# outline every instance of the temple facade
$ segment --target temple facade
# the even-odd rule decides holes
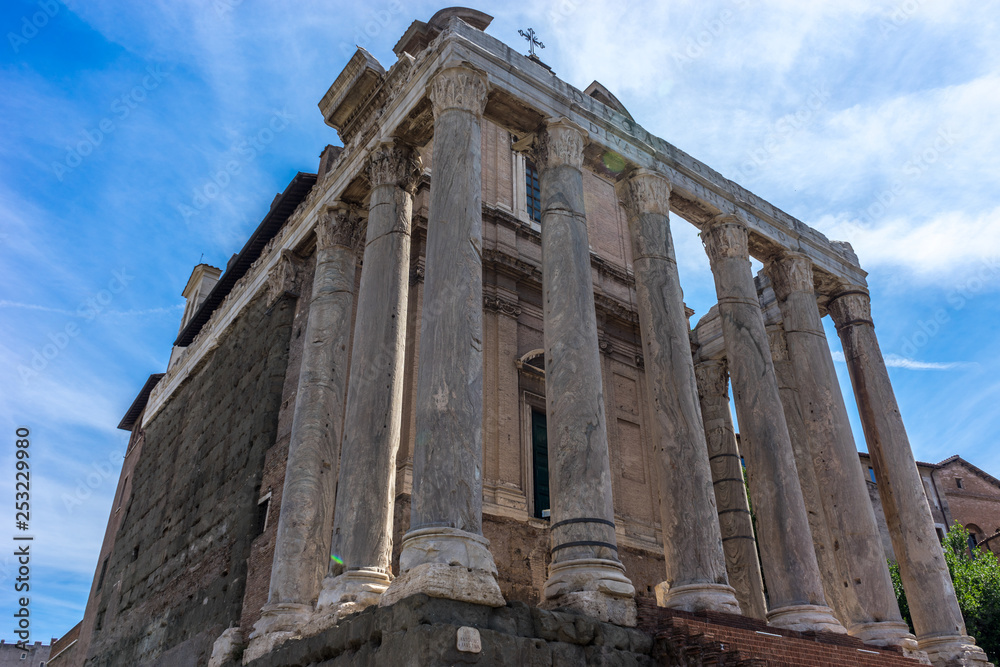
[[[988,665],[985,655],[967,634],[877,339],[863,270],[849,244],[831,240],[649,132],[597,81],[582,92],[560,80],[539,59],[520,55],[484,32],[492,17],[457,7],[413,23],[394,48],[398,59],[388,70],[360,47],[318,105],[344,145],[324,149],[317,172],[296,175],[225,271],[199,265],[185,289],[188,305],[166,374],[151,377],[123,421],[135,444],[101,557],[100,571],[71,664],[387,664],[392,651],[422,656],[416,664],[453,664],[452,651],[501,665],[500,646],[555,655],[604,655],[609,664],[655,664],[657,647],[648,628],[659,610],[772,631],[774,637],[824,637],[829,647],[855,646],[880,664]],[[694,322],[683,301],[670,225],[696,225],[711,265],[719,303]],[[822,323],[832,317],[843,345],[884,518],[880,531]],[[886,566],[883,532],[899,562],[916,633],[902,621]],[[545,634],[544,628],[576,618],[595,624],[586,644]],[[504,616],[535,619],[524,629]],[[742,431],[735,437],[730,400]],[[294,651],[318,651],[309,663]],[[426,599],[433,613],[413,609]],[[755,276],[751,256],[765,267]]]

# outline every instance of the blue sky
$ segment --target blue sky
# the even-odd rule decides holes
[[[14,430],[25,425],[32,431],[33,640],[60,636],[82,617],[128,436],[114,428],[149,374],[164,370],[183,309],[182,288],[198,260],[225,267],[296,171],[315,171],[322,147],[340,140],[323,122],[316,104],[359,44],[389,66],[392,46],[413,19],[427,20],[441,5],[418,1],[265,3],[261,0],[152,0],[144,2],[5,2],[0,12],[0,316],[0,430],[3,436],[0,496],[13,525]],[[937,462],[955,453],[1000,476],[998,304],[1000,285],[1000,48],[996,9],[988,3],[912,0],[898,2],[754,0],[648,2],[560,0],[519,9],[507,3],[482,2],[475,6],[497,17],[487,32],[520,49],[517,28],[535,27],[546,46],[540,55],[565,80],[582,89],[596,78],[615,94],[643,126],[828,235],[852,243],[869,275],[877,329],[917,459]],[[715,300],[708,264],[693,227],[678,219],[673,224],[687,303],[701,316]],[[14,600],[11,559],[0,556],[0,618],[10,619]],[[838,363],[842,383],[852,404],[845,365]],[[13,640],[12,627],[0,624],[0,637]],[[239,173],[219,175],[234,160]],[[855,436],[865,449],[854,413]]]

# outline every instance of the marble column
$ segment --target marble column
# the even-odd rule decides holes
[[[867,290],[852,286],[835,294],[827,306],[840,336],[895,553],[920,649],[926,651],[933,665],[987,665],[986,655],[967,634],[921,481],[874,329]]]
[[[735,590],[739,605],[744,615],[765,620],[767,611],[752,519],[743,478],[743,469],[732,420],[728,395],[728,375],[725,360],[702,360],[695,365],[695,369],[708,454],[729,581]]]
[[[826,604],[791,445],[779,395],[763,320],[749,261],[747,229],[740,219],[731,215],[719,215],[704,227],[703,238],[710,260],[718,297],[718,304],[742,442],[741,450],[747,464],[750,492],[757,520],[762,567],[769,595],[768,622],[777,627],[798,630],[845,632]]]
[[[500,607],[505,603],[498,585],[496,566],[482,533],[483,397],[483,349],[481,162],[481,123],[488,92],[486,77],[474,70],[458,66],[443,69],[434,76],[429,87],[434,119],[434,140],[416,401],[416,422],[410,528],[403,538],[399,575],[381,597],[381,606],[418,593]]]
[[[837,577],[834,583],[844,604],[842,621],[850,634],[874,645],[903,647],[915,651],[916,644],[899,612],[867,487],[860,465],[847,411],[817,305],[811,260],[802,253],[786,252],[768,259],[764,271],[770,279],[782,316],[789,359],[796,379],[799,400],[810,456],[808,461],[796,461],[814,467],[816,480],[823,480],[817,489],[828,529],[836,547],[833,552]]]
[[[617,194],[626,211],[632,246],[638,311],[645,366],[647,409],[651,416],[650,437],[659,485],[660,507],[667,579],[656,587],[659,605],[688,611],[711,610],[740,614],[735,592],[729,584],[706,441],[690,344],[690,330],[686,315],[669,224],[670,183],[664,176],[641,168],[617,183]]]
[[[777,305],[773,304],[765,312],[765,322],[777,383],[791,443],[815,552],[826,599],[834,614],[843,624],[847,625],[849,616],[844,607],[836,561],[834,555],[835,549],[820,496],[820,484],[817,479],[799,397],[798,386],[792,363],[789,358],[785,332]]]
[[[338,619],[376,603],[390,583],[396,456],[400,444],[413,189],[420,172],[420,158],[408,147],[397,142],[387,142],[374,149],[366,169],[371,186],[366,243],[358,300],[337,495],[329,573],[324,581],[317,605],[325,615]]]
[[[327,209],[320,214],[316,227],[316,264],[294,409],[273,560],[268,600],[251,636],[251,651],[265,652],[276,643],[293,635],[310,619],[328,563],[340,448],[343,411],[346,388],[358,246],[363,224],[346,209]]]
[[[543,607],[573,609],[603,621],[626,625],[636,625],[635,592],[617,555],[609,455],[589,243],[583,191],[583,153],[586,131],[565,118],[548,121],[536,144],[536,157],[540,179],[546,399],[551,510],[551,562],[543,593]]]

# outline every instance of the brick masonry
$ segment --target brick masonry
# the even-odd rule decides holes
[[[274,445],[295,302],[285,296],[269,307],[260,294],[232,325],[226,340],[148,425],[143,454],[134,471],[132,508],[122,526],[110,559],[107,577],[115,592],[104,598],[97,612],[100,629],[95,629],[87,665],[162,665],[205,664],[213,642],[223,629],[240,622],[251,543],[256,535],[256,509],[266,450]]]

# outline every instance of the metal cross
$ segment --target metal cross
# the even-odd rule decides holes
[[[545,48],[544,44],[536,38],[536,34],[533,28],[529,28],[526,33],[523,29],[518,31],[519,35],[526,39],[529,44],[529,55],[532,57],[536,57],[535,50],[535,46],[541,48]]]

